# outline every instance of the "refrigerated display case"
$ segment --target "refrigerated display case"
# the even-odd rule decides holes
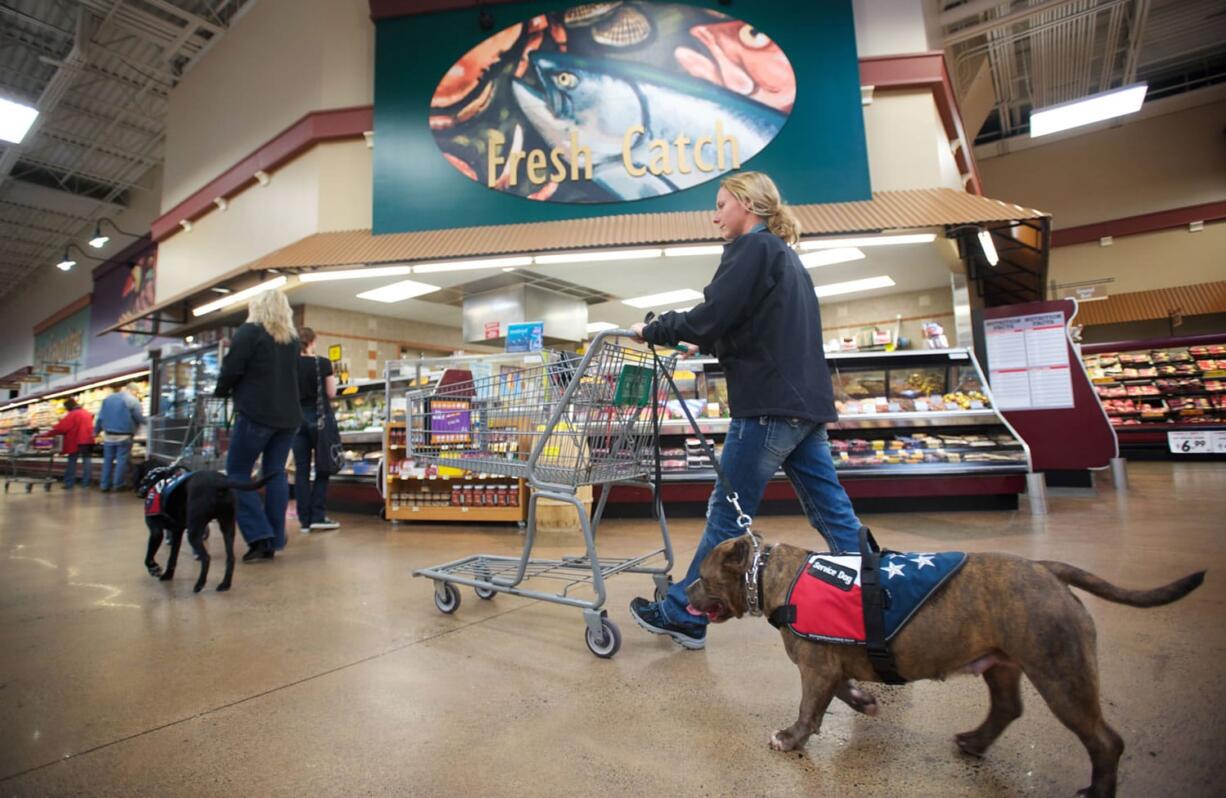
[[[224,344],[210,344],[170,354],[160,354],[153,359],[152,367],[153,383],[151,407],[153,415],[177,419],[190,417],[197,398],[213,395],[224,352]]]
[[[386,393],[384,381],[379,380],[341,387],[332,402],[341,441],[345,448],[346,466],[341,472],[333,477],[353,478],[373,484],[377,478],[383,458],[383,435],[386,412]]]

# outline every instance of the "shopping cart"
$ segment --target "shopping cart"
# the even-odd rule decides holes
[[[32,492],[34,486],[41,484],[47,492],[57,480],[54,469],[54,456],[57,448],[55,438],[38,438],[36,429],[16,429],[10,431],[7,436],[5,447],[9,464],[9,475],[4,482],[4,492],[8,492],[12,484],[24,484],[27,493]],[[45,469],[40,468],[45,462]]]
[[[194,400],[190,416],[154,416],[150,418],[147,442],[147,459],[154,465],[180,465],[192,471],[199,470],[219,469],[223,467],[230,434],[231,416],[228,399],[200,396]]]
[[[650,350],[620,344],[631,332],[611,330],[598,334],[582,357],[570,353],[541,352],[541,363],[479,377],[457,370],[447,372],[433,388],[409,393],[406,398],[406,451],[417,467],[455,468],[526,480],[531,489],[522,551],[519,557],[479,554],[413,572],[434,581],[434,603],[442,613],[454,613],[461,603],[457,585],[469,585],[483,601],[502,593],[581,608],[586,626],[586,643],[594,655],[611,658],[621,645],[620,631],[602,608],[606,598],[605,579],[622,572],[652,575],[658,599],[668,590],[673,553],[666,520],[657,495],[656,507],[662,538],[661,548],[626,559],[600,558],[597,553],[596,535],[612,485],[627,484],[658,489],[648,476],[655,473],[656,419],[665,384],[660,368],[672,372],[676,356],[654,359]],[[554,560],[533,558],[537,504],[543,498],[573,505],[578,516],[587,552]],[[579,486],[604,485],[592,518],[576,495]],[[561,583],[557,592],[522,587],[526,581],[547,582]],[[591,599],[570,595],[576,587],[591,585]]]

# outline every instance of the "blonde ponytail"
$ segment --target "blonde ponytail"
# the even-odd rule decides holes
[[[800,223],[794,212],[782,200],[777,186],[769,176],[760,172],[741,172],[721,180],[721,186],[736,198],[749,213],[761,217],[765,222],[769,231],[790,245],[798,242],[800,234]]]

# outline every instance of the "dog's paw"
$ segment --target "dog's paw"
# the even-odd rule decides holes
[[[174,570],[166,571],[161,573],[160,578],[159,576],[160,581],[169,581],[173,579],[174,575]]]
[[[866,690],[856,687],[849,687],[846,702],[850,707],[856,711],[869,716],[876,716],[879,712],[879,707],[874,695]]]
[[[162,575],[162,570],[159,564],[154,563],[152,564],[147,564],[146,566],[148,574],[153,577],[158,577]]]
[[[199,593],[204,588],[204,584],[199,582],[194,585],[193,590],[194,593]]]
[[[232,585],[228,582],[222,582],[216,588],[218,592],[225,592],[229,590]]]
[[[776,730],[771,736],[769,742],[771,750],[782,751],[791,751],[803,745],[804,740],[800,739],[791,729]]]
[[[982,758],[987,748],[980,734],[976,731],[960,733],[955,735],[954,740],[961,752],[977,758]]]

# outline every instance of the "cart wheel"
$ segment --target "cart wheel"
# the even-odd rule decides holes
[[[9,484],[7,481],[4,486],[4,492],[7,494],[9,491]]]
[[[586,643],[590,651],[599,658],[610,658],[616,654],[620,647],[621,641],[620,631],[614,622],[606,617],[601,619],[602,633],[598,639],[589,628],[585,630]]]
[[[667,586],[663,588],[657,585],[654,594],[654,600],[658,603],[664,601],[667,596],[668,589],[674,583],[671,575],[668,579]]]
[[[26,486],[26,493],[28,494],[32,493],[33,485],[33,483],[27,483]]]
[[[50,492],[51,488],[51,483],[44,483],[44,491],[46,492]]]
[[[387,514],[387,510],[386,505],[381,506],[378,514],[380,519],[384,521],[388,521]]]
[[[478,598],[482,600],[492,600],[498,591],[493,589],[478,587],[474,587],[474,591]]]
[[[444,587],[444,593],[441,597],[437,591],[434,593],[434,602],[438,610],[445,614],[452,614],[457,610],[461,602],[461,597],[458,589],[453,585],[447,583]]]

